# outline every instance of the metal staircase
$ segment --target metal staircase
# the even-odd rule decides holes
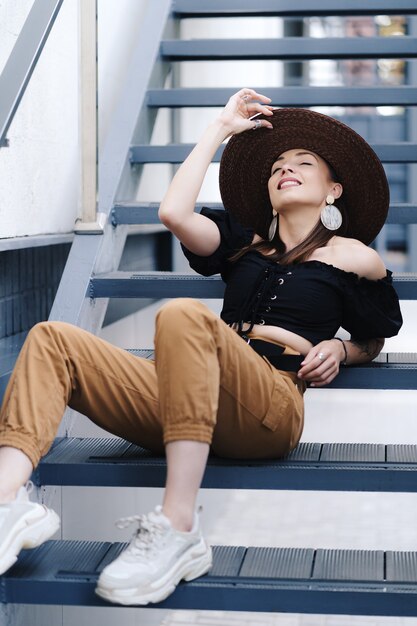
[[[117,269],[129,225],[157,223],[157,204],[134,203],[132,196],[145,163],[181,163],[191,148],[190,144],[149,145],[156,116],[160,108],[205,107],[222,106],[235,89],[184,89],[169,85],[172,64],[186,60],[261,59],[286,59],[417,58],[417,38],[322,39],[238,40],[183,41],[174,39],[179,20],[188,17],[263,16],[294,17],[384,14],[405,15],[417,20],[416,0],[342,0],[257,0],[159,0],[151,6],[127,79],[128,90],[122,95],[114,124],[100,160],[99,211],[109,216],[104,235],[76,235],[50,319],[69,321],[96,333],[101,327],[108,298],[165,298],[181,296],[220,298],[224,289],[220,279],[173,273],[121,272]],[[213,570],[201,579],[182,585],[159,608],[187,608],[332,614],[417,616],[417,552],[216,547]],[[285,460],[245,463],[211,459],[207,469],[202,488],[417,492],[417,446],[303,443]],[[94,593],[95,580],[103,567],[118,554],[123,545],[99,542],[53,541],[22,555],[15,566],[0,580],[0,601],[21,604],[106,605]],[[36,485],[112,486],[163,486],[166,461],[122,440],[66,438],[58,438],[53,448],[33,475]],[[256,88],[271,97],[275,106],[343,105],[388,105],[417,106],[417,82],[412,85],[392,87],[308,87]],[[384,389],[417,389],[417,355],[387,354],[364,366],[345,368],[331,386],[339,388]],[[384,163],[417,163],[417,143],[375,144],[375,149]],[[417,197],[411,203],[392,203],[388,217],[390,223],[417,224]],[[417,299],[417,275],[405,274],[393,277],[401,299]],[[139,356],[152,357],[152,351],[132,347]],[[150,64],[138,75],[137,69],[144,57]]]

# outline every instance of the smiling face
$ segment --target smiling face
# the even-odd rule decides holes
[[[286,151],[279,156],[272,166],[268,187],[271,203],[275,211],[282,213],[287,209],[298,206],[321,209],[325,204],[326,195],[331,194],[336,199],[342,194],[342,185],[332,180],[330,170],[325,160],[315,153],[301,148]]]

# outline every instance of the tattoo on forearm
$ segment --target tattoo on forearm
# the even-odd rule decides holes
[[[384,338],[377,338],[365,340],[358,340],[351,337],[351,343],[360,349],[360,353],[367,357],[371,360],[375,358],[380,352],[384,344]]]

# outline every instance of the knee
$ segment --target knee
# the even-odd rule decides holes
[[[183,334],[188,336],[191,330],[200,330],[209,331],[212,335],[215,331],[215,328],[219,321],[218,316],[213,313],[209,308],[197,300],[189,298],[177,298],[163,305],[156,316],[156,327],[155,342],[167,336],[179,338]]]
[[[211,312],[206,306],[197,300],[190,298],[175,298],[164,304],[159,310],[156,317],[157,324],[169,322],[173,322],[174,323],[179,320],[186,320],[193,321],[202,316],[209,315]]]
[[[71,327],[71,325],[64,322],[54,321],[43,321],[38,323],[32,327],[28,334],[27,340],[34,341],[43,341],[49,338],[53,338],[65,332],[66,328]]]

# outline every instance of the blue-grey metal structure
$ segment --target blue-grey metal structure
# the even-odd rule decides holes
[[[371,59],[379,59],[381,54],[379,37],[362,38],[348,37],[341,40],[337,38],[321,39],[297,38],[297,46],[293,45],[293,38],[283,38],[277,39],[211,39],[191,41],[171,40],[164,40],[161,45],[161,52],[165,59],[172,61],[221,60],[275,60],[342,59],[364,58]],[[417,58],[417,38],[407,37],[390,37],[384,44],[383,53],[385,58]]]
[[[308,490],[329,491],[417,492],[417,445],[347,444],[301,443],[287,458],[257,461],[229,460],[214,457],[209,460],[202,484],[202,488],[217,489]],[[156,456],[150,452],[121,439],[85,438],[62,438],[57,440],[52,450],[43,460],[32,477],[38,485],[149,487],[163,487],[166,474],[166,462],[164,456]]]
[[[214,17],[272,16],[279,17],[293,17],[332,16],[357,16],[382,14],[387,15],[415,15],[415,0],[367,0],[366,3],[359,0],[343,0],[343,2],[335,2],[331,0],[322,0],[318,2],[309,0],[298,0],[294,2],[290,0],[258,0],[255,6],[251,0],[198,0],[173,0],[173,7],[174,15],[181,18]]]
[[[162,145],[131,145],[130,150],[130,160],[132,164],[137,163],[181,163],[186,158],[193,148],[193,144],[172,144],[163,146]],[[417,144],[409,142],[397,142],[388,144],[372,144],[373,148],[383,162],[388,163],[408,163],[417,162]],[[213,161],[215,163],[220,161],[224,148],[223,144],[216,152]]]
[[[416,612],[415,597],[417,590],[414,573],[417,566],[416,554],[389,551],[300,549],[296,548],[258,548],[214,546],[213,567],[207,575],[194,581],[180,585],[168,599],[154,606],[158,608],[280,612],[307,613],[414,616]],[[109,606],[94,593],[96,581],[102,569],[125,548],[127,544],[81,541],[46,542],[36,553],[26,553],[12,570],[0,580],[0,597],[14,603],[37,604],[41,595],[45,604],[93,606]]]

